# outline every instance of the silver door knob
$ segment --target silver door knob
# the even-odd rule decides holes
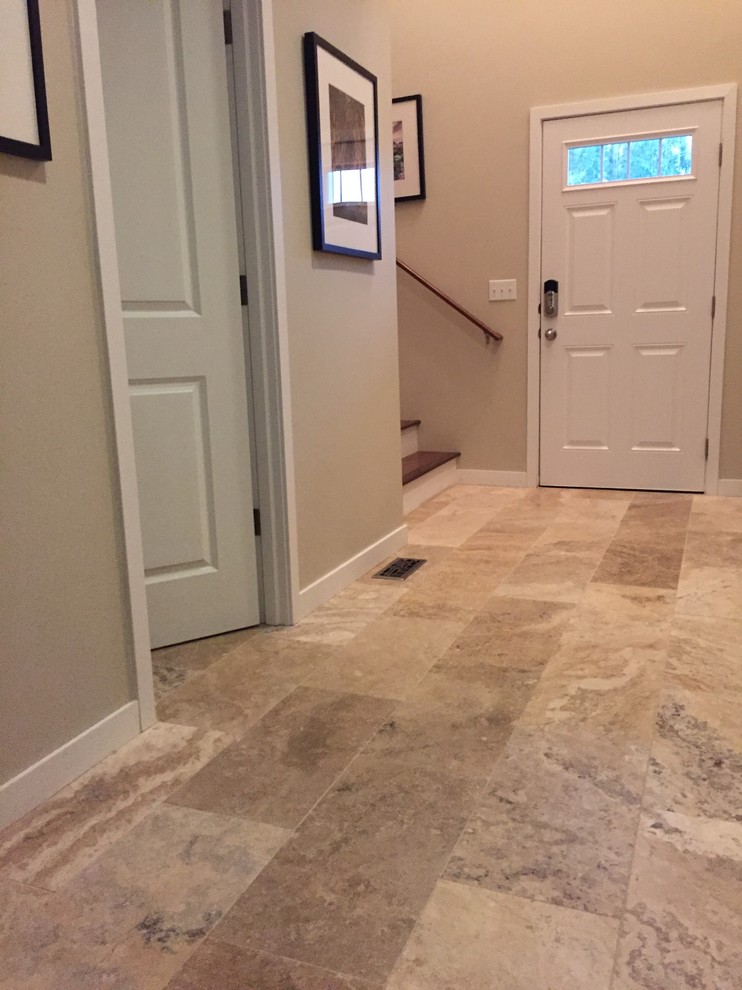
[[[557,330],[553,328],[550,328],[545,331],[544,335],[546,340],[551,341],[555,340],[557,337]]]

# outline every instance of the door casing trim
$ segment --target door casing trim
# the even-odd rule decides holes
[[[271,624],[292,624],[299,596],[298,557],[289,381],[287,316],[283,252],[272,0],[232,0],[241,36],[234,60],[243,85],[236,109],[250,149],[248,164],[240,178],[246,210],[250,210],[256,238],[248,259],[248,277],[253,276],[251,308],[256,312],[250,326],[253,377],[264,383],[256,399],[256,438],[263,535],[260,548],[263,568],[265,621]],[[114,434],[114,468],[117,473],[124,544],[122,548],[129,608],[131,645],[141,730],[151,726],[156,719],[141,530],[118,267],[95,0],[76,0],[75,11],[82,86],[82,117],[89,158],[94,257],[101,303],[101,316],[106,344]]]
[[[727,320],[729,269],[732,216],[732,194],[735,152],[737,85],[730,83],[711,86],[633,95],[531,108],[530,120],[528,304],[527,391],[527,485],[536,487],[540,483],[539,460],[540,435],[539,416],[540,392],[540,343],[538,335],[540,323],[541,281],[543,123],[549,120],[716,100],[722,101],[722,139],[724,154],[721,167],[717,227],[715,283],[716,311],[713,323],[710,368],[708,422],[709,452],[706,468],[704,492],[717,495],[719,482],[724,360]]]

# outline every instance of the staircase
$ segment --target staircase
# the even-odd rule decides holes
[[[459,452],[424,451],[418,450],[418,430],[421,420],[401,420],[401,440],[403,495],[403,512],[407,514],[422,503],[455,483]]]

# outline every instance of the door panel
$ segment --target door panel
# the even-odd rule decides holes
[[[253,530],[249,431],[228,104],[227,76],[221,0],[97,0],[116,230],[132,407],[151,634],[155,647],[256,624],[259,620],[255,542]]]
[[[706,102],[548,121],[544,125],[542,279],[559,281],[560,311],[556,318],[542,317],[541,360],[541,483],[547,485],[701,491],[704,486],[706,433],[719,178],[718,150],[721,132],[721,101]]]
[[[564,395],[566,405],[565,428],[562,442],[565,449],[580,449],[607,450],[609,446],[610,425],[609,385],[611,378],[611,367],[612,349],[608,347],[570,347],[566,349],[567,367],[567,386]]]
[[[214,498],[208,452],[209,448],[205,384],[203,379],[194,381],[135,384],[130,387],[144,549],[145,572],[148,578],[158,574],[181,575],[196,568],[216,568]],[[161,465],[168,462],[168,472],[163,472]]]
[[[637,204],[638,218],[637,222],[639,251],[630,261],[633,266],[634,283],[636,287],[635,302],[635,313],[664,312],[679,312],[687,310],[684,288],[688,283],[688,233],[687,226],[690,197],[674,199],[658,199],[640,200]]]
[[[567,300],[567,315],[588,314],[596,315],[611,312],[614,260],[614,240],[613,205],[570,208],[567,212],[567,263],[566,276]]]
[[[686,349],[681,345],[657,346],[635,345],[632,352],[633,364],[630,375],[633,386],[631,450],[663,451],[681,452],[683,420],[682,416],[683,366]]]

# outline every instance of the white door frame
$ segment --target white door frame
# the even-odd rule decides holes
[[[247,274],[251,292],[249,330],[255,412],[255,421],[262,532],[260,552],[263,571],[264,621],[270,624],[291,624],[297,611],[299,587],[291,414],[289,394],[288,338],[282,226],[272,0],[233,0],[233,10],[238,100],[237,111],[243,169],[240,177],[244,207],[254,239],[247,247]],[[109,164],[97,18],[95,0],[76,0],[77,33],[82,74],[83,114],[90,165],[94,242],[111,390],[117,468],[124,539],[124,553],[131,622],[131,635],[141,729],[156,721],[141,530]]]
[[[712,332],[708,421],[709,451],[705,479],[705,494],[714,494],[718,492],[724,358],[726,332],[732,213],[732,192],[735,149],[737,84],[723,84],[713,86],[619,97],[532,108],[530,118],[528,320],[527,377],[527,485],[539,486],[539,467],[540,341],[538,335],[540,323],[541,279],[543,123],[549,120],[712,100],[722,100],[722,140],[724,152],[720,174],[719,202],[717,226],[715,285],[716,308]]]

